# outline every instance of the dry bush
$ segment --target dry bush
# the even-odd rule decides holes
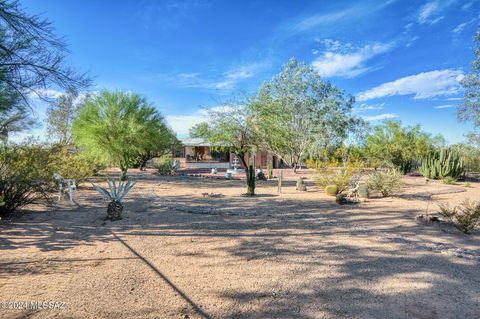
[[[440,210],[439,214],[454,224],[458,229],[467,234],[474,230],[480,223],[480,202],[471,202],[467,199],[458,206],[450,208],[448,204],[440,204],[439,206]]]
[[[399,170],[395,169],[389,169],[385,171],[378,170],[373,173],[369,176],[368,183],[368,188],[375,191],[380,192],[384,197],[388,196],[393,193],[399,191],[403,186],[402,175]]]

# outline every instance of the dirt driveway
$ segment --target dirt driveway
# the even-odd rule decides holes
[[[415,215],[436,211],[439,201],[460,202],[463,198],[480,199],[480,185],[474,183],[472,188],[429,183],[420,178],[408,178],[403,195],[386,198],[375,198],[359,205],[338,206],[308,182],[308,192],[295,192],[293,180],[285,182],[283,196],[276,196],[276,181],[260,182],[257,186],[258,197],[252,198],[240,197],[245,188],[243,182],[184,177],[161,178],[148,173],[136,176],[138,184],[129,196],[122,222],[104,222],[105,204],[91,188],[79,189],[75,205],[60,204],[55,210],[36,206],[34,211],[18,216],[10,223],[4,221],[0,228],[0,307],[22,309],[0,309],[0,318],[302,318],[480,318],[480,252],[480,232],[464,235],[446,223],[422,224],[415,221]],[[204,198],[201,193],[214,194]]]

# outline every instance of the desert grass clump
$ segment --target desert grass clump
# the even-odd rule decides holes
[[[440,210],[439,214],[443,217],[452,222],[455,227],[463,232],[467,234],[471,233],[480,223],[480,202],[471,202],[467,199],[458,206],[454,206],[452,209],[448,204],[440,204],[439,206]]]
[[[402,174],[399,170],[393,168],[384,171],[378,170],[371,174],[368,179],[368,189],[379,192],[385,197],[389,196],[393,193],[399,191],[403,187]]]
[[[454,185],[456,183],[456,179],[452,177],[448,176],[446,178],[445,176],[442,180],[443,183],[449,185]]]

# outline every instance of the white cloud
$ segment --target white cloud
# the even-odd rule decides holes
[[[173,130],[176,134],[185,136],[189,134],[189,129],[195,125],[202,122],[206,120],[205,112],[197,111],[193,113],[185,115],[166,115],[166,120],[169,125]]]
[[[409,47],[415,43],[419,38],[418,36],[415,36],[413,37],[407,42],[406,47]]]
[[[452,31],[453,33],[458,34],[462,33],[468,25],[473,23],[475,22],[477,18],[474,18],[470,20],[460,24],[455,27]]]
[[[389,113],[384,113],[386,114],[382,114],[371,116],[362,116],[363,119],[368,122],[385,120],[388,119],[393,119],[398,117],[398,115],[397,114]]]
[[[301,21],[296,25],[295,25],[294,29],[301,31],[307,30],[323,24],[327,24],[339,21],[348,17],[355,13],[356,9],[352,7],[347,9],[329,13],[323,14],[319,14],[313,15]]]
[[[159,80],[173,84],[174,86],[186,88],[214,89],[223,90],[229,90],[234,88],[239,82],[252,77],[257,74],[268,65],[266,62],[259,62],[257,63],[253,63],[241,65],[233,68],[225,72],[220,76],[208,78],[203,76],[199,73],[195,72],[188,73],[162,74],[157,75],[153,80]]]
[[[432,24],[432,20],[433,21],[437,20],[432,18],[439,9],[439,5],[438,1],[432,1],[427,3],[420,8],[420,12],[418,18],[418,23],[423,24],[427,23]]]
[[[418,74],[404,77],[391,82],[384,83],[378,86],[358,94],[358,101],[364,101],[372,99],[398,95],[414,95],[414,99],[424,99],[439,96],[458,94],[461,88],[459,82],[463,77],[463,71],[451,69],[444,69],[427,72],[423,72]]]
[[[246,64],[230,70],[224,73],[224,79],[219,82],[215,84],[215,88],[220,89],[230,89],[234,87],[236,83],[241,81],[252,77],[257,74],[260,69],[264,67],[264,64],[260,63],[253,63],[251,64]]]
[[[371,68],[365,65],[367,61],[380,54],[387,52],[392,48],[392,44],[378,44],[366,45],[361,48],[357,48],[353,50],[346,46],[340,47],[337,43],[333,43],[329,48],[328,46],[326,52],[312,62],[312,66],[316,69],[321,76],[328,77],[332,77],[336,76],[343,77],[354,77],[371,69]]]
[[[445,100],[450,101],[459,101],[464,99],[461,97],[451,97],[453,98],[448,98]]]
[[[351,110],[355,113],[359,113],[371,110],[382,110],[384,107],[385,103],[383,102],[384,103],[380,103],[372,105],[371,105],[364,103],[357,107],[355,107]]]
[[[446,105],[440,105],[433,107],[436,109],[440,109],[453,108],[457,106],[452,104],[448,104]]]

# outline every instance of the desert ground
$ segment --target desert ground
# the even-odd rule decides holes
[[[294,179],[285,179],[282,195],[277,196],[277,181],[258,181],[256,198],[241,197],[245,190],[244,182],[237,180],[218,180],[187,176],[159,177],[150,172],[131,172],[138,183],[127,197],[123,221],[105,221],[106,204],[88,182],[78,189],[73,206],[64,201],[56,202],[53,207],[39,205],[0,223],[0,302],[17,301],[16,309],[0,309],[0,318],[303,318],[480,318],[480,230],[466,236],[446,222],[424,223],[414,219],[419,214],[436,214],[440,202],[459,203],[465,198],[480,199],[480,183],[473,183],[469,189],[459,183],[453,186],[425,180],[419,177],[407,177],[403,191],[389,198],[373,197],[366,202],[341,206],[307,180],[308,192],[296,192]],[[32,302],[55,301],[57,306],[31,309]]]

